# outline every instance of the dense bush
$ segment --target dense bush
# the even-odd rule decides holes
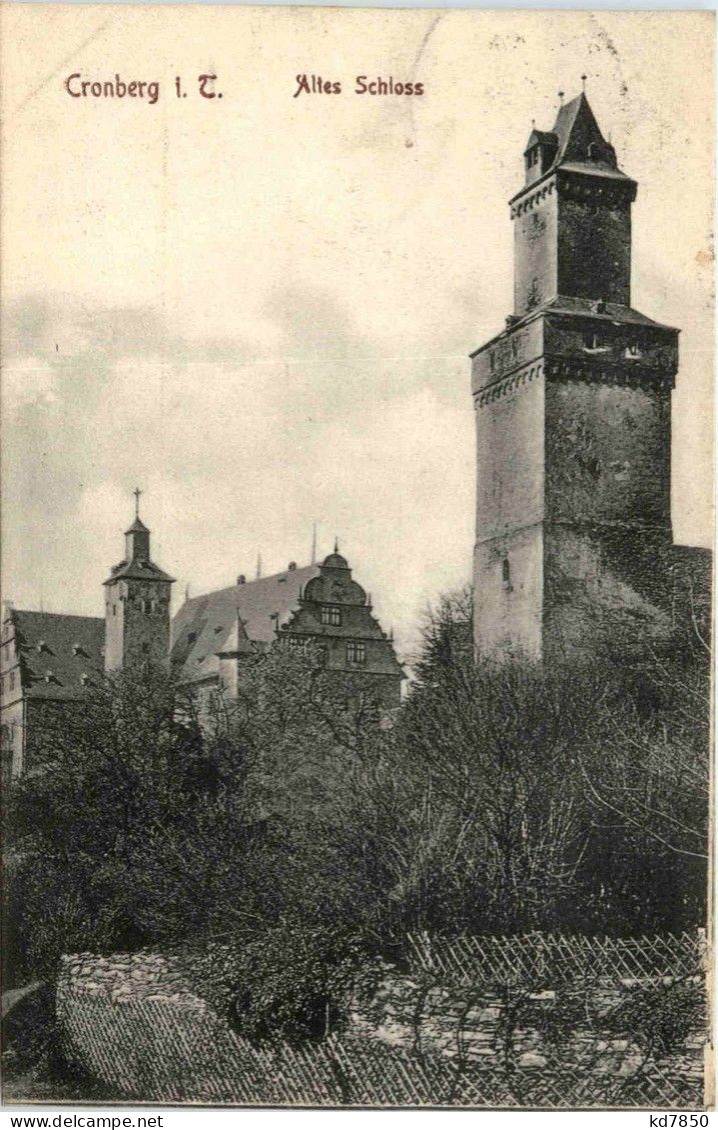
[[[275,1029],[296,1039],[341,1023],[342,1001],[355,970],[372,968],[372,954],[400,960],[407,930],[513,933],[536,929],[628,934],[691,927],[704,921],[707,848],[708,662],[692,649],[646,655],[631,667],[598,661],[589,670],[544,670],[518,660],[500,667],[473,663],[468,604],[447,599],[427,626],[413,686],[392,729],[382,728],[375,703],[361,686],[335,685],[318,659],[277,647],[246,669],[237,703],[198,704],[161,671],[114,675],[93,692],[83,712],[59,713],[49,721],[41,743],[41,769],[15,784],[9,801],[6,918],[12,925],[13,980],[51,977],[61,951],[206,946],[229,937],[237,955],[218,991],[234,1001],[237,1025],[256,1039]]]
[[[305,923],[286,921],[269,929],[256,939],[195,950],[190,946],[185,956],[187,974],[240,1034],[257,1044],[274,1039],[295,1043],[323,1038],[346,1027],[353,1002],[366,997],[375,986],[380,973],[380,964],[358,936],[339,926],[309,926]]]

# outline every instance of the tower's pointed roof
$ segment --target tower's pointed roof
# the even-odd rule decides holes
[[[593,144],[606,149],[610,148],[603,137],[586,95],[583,92],[560,108],[552,132],[556,135],[558,142],[557,163],[564,161],[584,161],[590,152],[589,147]]]
[[[527,182],[511,200],[511,205],[540,180],[560,168],[570,173],[581,173],[623,182],[628,185],[633,185],[635,195],[635,183],[618,166],[615,150],[611,143],[605,140],[585,93],[583,92],[560,107],[552,131],[546,132],[533,128],[524,152],[527,163]],[[537,164],[531,160],[531,152],[540,145],[543,149],[541,163]]]
[[[138,532],[143,532],[150,533],[149,529],[145,525],[138,516],[136,516],[131,526],[125,531],[125,535]]]

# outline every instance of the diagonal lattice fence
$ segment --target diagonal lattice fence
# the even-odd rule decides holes
[[[376,1038],[347,1033],[296,1048],[285,1043],[255,1046],[237,1035],[220,1016],[197,1000],[143,996],[121,1002],[84,992],[68,980],[58,989],[57,1013],[69,1055],[122,1099],[154,1102],[278,1106],[313,1106],[543,1108],[630,1107],[694,1108],[702,1104],[701,1039],[693,1035],[680,1054],[622,1055],[619,1070],[602,1069],[593,1050],[580,1064],[561,1054],[540,1066],[507,1066],[500,1055],[472,1059],[463,1040],[455,1041],[450,1055],[427,1045],[397,1046]],[[703,938],[685,934],[643,939],[597,939],[539,935],[515,938],[466,937],[448,940],[419,935],[409,939],[415,971],[429,975],[433,984],[475,988],[485,985],[519,986],[521,994],[547,984],[574,986],[589,981],[611,986],[643,983],[701,981],[705,960]],[[598,1032],[592,1032],[593,1046],[599,1046]]]
[[[470,984],[489,982],[497,984],[546,983],[558,984],[588,979],[615,983],[701,976],[704,969],[705,945],[702,932],[623,939],[537,933],[516,937],[463,935],[449,940],[423,933],[409,936],[408,940],[414,967],[422,971],[432,973],[453,983]]]
[[[109,1009],[104,1001],[85,997],[72,1001],[66,999],[61,1009],[69,1050],[123,1099],[155,1102],[295,1106],[416,1106],[561,1108],[592,1107],[697,1107],[702,1101],[702,1089],[698,1081],[676,1076],[670,1069],[657,1063],[629,1078],[596,1077],[575,1071],[524,1071],[508,1076],[498,1068],[457,1064],[442,1056],[418,1056],[405,1049],[392,1048],[377,1042],[336,1037],[298,1050],[285,1044],[267,1048],[254,1047],[228,1030],[218,1017],[165,1002],[141,1001]]]

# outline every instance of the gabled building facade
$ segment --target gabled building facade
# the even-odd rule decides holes
[[[678,367],[678,329],[657,323],[631,306],[631,208],[638,185],[619,168],[614,147],[604,139],[584,92],[561,108],[551,132],[532,130],[524,154],[525,183],[509,202],[514,231],[514,306],[503,331],[471,354],[477,445],[476,541],[474,555],[474,628],[476,653],[481,656],[520,654],[538,660],[590,654],[603,630],[614,635],[617,627],[660,637],[668,631],[676,597],[697,573],[705,590],[711,559],[706,551],[674,553],[671,526],[671,395]]]
[[[346,559],[335,551],[321,563],[298,568],[294,562],[284,572],[249,582],[239,576],[236,585],[187,600],[173,619],[171,661],[181,680],[211,690],[221,690],[231,698],[237,694],[244,665],[279,640],[301,649],[308,645],[320,648],[327,672],[361,678],[362,684],[371,688],[379,704],[387,711],[399,707],[403,674],[392,642],[373,615],[370,599],[353,577]]]

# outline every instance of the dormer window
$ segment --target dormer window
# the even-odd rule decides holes
[[[37,644],[37,652],[42,653],[47,649],[46,641],[40,639]]]
[[[83,672],[80,677],[80,682],[82,686],[87,686],[89,682],[89,675]]]
[[[45,671],[44,680],[47,683],[51,683],[55,681],[55,676],[52,670]]]
[[[341,624],[341,611],[339,607],[333,606],[323,606],[321,609],[321,623],[325,625],[338,626]]]
[[[625,349],[624,356],[630,359],[637,359],[642,357],[642,351],[640,347],[637,343],[633,342],[628,344]]]

